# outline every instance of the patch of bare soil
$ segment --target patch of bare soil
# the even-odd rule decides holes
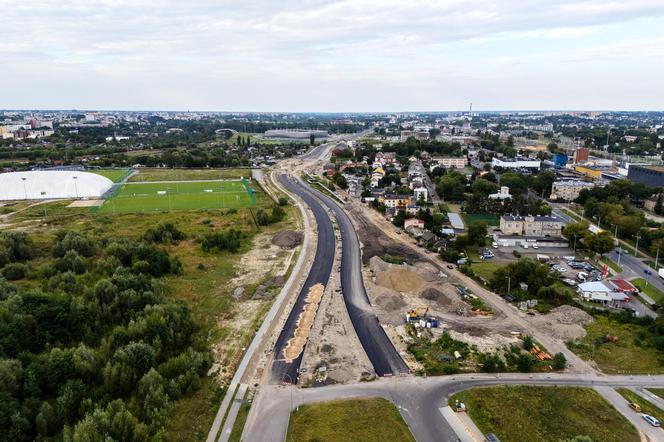
[[[333,275],[320,303],[319,310],[309,336],[308,342],[305,348],[301,368],[303,372],[300,376],[300,380],[303,385],[324,385],[328,384],[354,382],[364,379],[372,379],[375,375],[372,366],[361,345],[348,315],[342,293],[338,288],[339,284],[338,275]]]
[[[289,267],[295,250],[284,250],[280,246],[272,244],[270,234],[259,234],[254,237],[254,241],[252,249],[243,255],[236,266],[238,273],[229,283],[232,287],[237,287],[256,283],[265,280],[271,275],[285,275]]]
[[[379,257],[386,255],[390,255],[400,257],[406,260],[409,264],[413,264],[421,260],[420,256],[409,248],[402,245],[392,239],[371,220],[367,216],[365,211],[370,209],[348,204],[346,207],[354,222],[362,247],[362,260],[364,265],[368,264],[371,258],[376,256]],[[375,216],[381,216],[377,212]]]
[[[552,310],[548,314],[532,317],[529,320],[535,327],[552,336],[563,341],[574,340],[582,338],[587,334],[584,326],[594,321],[593,317],[584,311],[573,306],[563,305]]]
[[[508,347],[512,344],[516,344],[520,341],[518,337],[509,335],[505,336],[498,334],[486,334],[478,336],[463,332],[458,332],[454,330],[449,330],[448,332],[453,339],[464,342],[470,345],[474,345],[482,352],[492,353]]]
[[[253,333],[252,323],[261,310],[262,301],[248,300],[237,304],[236,305],[232,314],[219,322],[219,327],[224,333],[224,338],[212,345],[213,359],[214,361],[209,373],[215,375],[221,384],[229,382],[233,375],[236,364],[240,359],[244,351],[243,346],[248,344],[250,337]]]

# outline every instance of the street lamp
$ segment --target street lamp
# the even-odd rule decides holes
[[[638,258],[638,246],[639,240],[641,237],[640,235],[636,235],[636,242],[635,253],[635,257]]]
[[[76,198],[78,198],[79,197],[77,187],[77,179],[78,177],[76,176],[74,176],[72,177],[74,181],[75,187]]]
[[[25,177],[21,177],[21,180],[23,181],[24,193],[26,201],[28,199],[27,194],[26,182],[27,178]]]

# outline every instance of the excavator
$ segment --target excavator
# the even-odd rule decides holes
[[[429,310],[429,306],[426,306],[422,307],[418,307],[414,309],[407,311],[406,316],[406,322],[416,321],[417,320],[426,318],[426,316]]]

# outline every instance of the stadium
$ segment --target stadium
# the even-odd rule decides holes
[[[50,170],[44,171],[13,172],[0,174],[0,200],[28,200],[51,199],[89,198],[98,198],[105,194],[113,185],[112,180],[97,174],[78,171],[63,171]]]

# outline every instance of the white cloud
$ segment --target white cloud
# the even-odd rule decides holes
[[[605,63],[628,63],[662,72],[660,29],[664,23],[664,2],[658,0],[611,1],[537,0],[450,0],[440,1],[352,0],[332,1],[204,0],[178,1],[116,0],[30,1],[0,0],[0,60],[4,60],[1,80],[10,85],[0,102],[1,107],[188,108],[255,110],[326,110],[441,109],[464,107],[481,94],[488,99],[485,107],[595,107],[593,92],[586,101],[576,92],[553,97],[570,103],[549,104],[551,99],[522,91],[548,82],[554,90],[568,74],[569,64],[587,64],[575,74],[579,84],[598,85],[590,80],[600,72],[593,62],[603,61],[602,74],[611,80],[614,90],[628,80],[623,69],[606,70]],[[636,90],[630,85],[629,94],[614,96],[614,107],[654,105],[653,92],[661,102],[662,90],[646,78]],[[633,27],[639,35],[624,38]]]

